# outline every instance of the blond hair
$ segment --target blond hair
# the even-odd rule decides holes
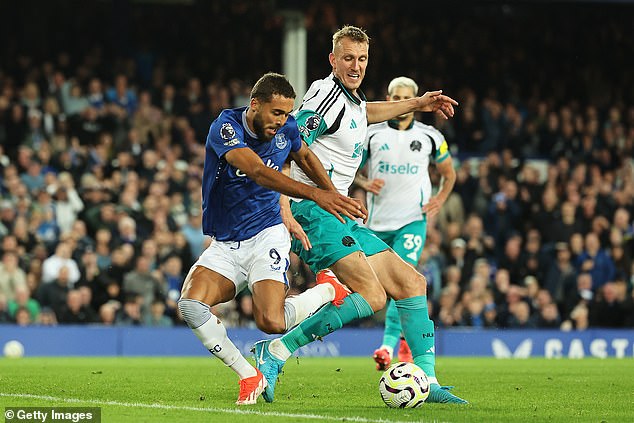
[[[332,41],[332,51],[334,51],[338,43],[344,38],[348,38],[353,41],[361,43],[367,43],[369,46],[370,39],[364,30],[360,28],[353,26],[349,25],[345,25],[340,29],[333,34]]]
[[[400,87],[411,88],[415,97],[418,93],[418,86],[415,81],[407,77],[402,76],[394,78],[389,84],[388,87],[388,95],[392,95],[395,89]]]

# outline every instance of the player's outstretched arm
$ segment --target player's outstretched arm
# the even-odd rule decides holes
[[[292,179],[278,171],[266,166],[258,155],[249,148],[237,148],[227,152],[224,156],[228,163],[242,172],[249,178],[259,185],[286,195],[315,201],[321,207],[335,216],[343,223],[342,214],[352,219],[365,216],[359,203],[334,191],[327,191],[301,183]]]
[[[367,103],[367,116],[369,124],[381,122],[391,119],[400,115],[415,111],[426,112],[434,112],[438,113],[445,118],[453,117],[454,113],[454,107],[459,103],[452,98],[442,94],[442,90],[435,91],[427,92],[422,96],[404,100],[396,101],[380,101]]]

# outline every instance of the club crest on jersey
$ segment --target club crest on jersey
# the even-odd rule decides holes
[[[422,145],[422,143],[421,142],[417,140],[413,140],[410,144],[410,150],[413,151],[421,151]]]
[[[236,133],[234,129],[231,124],[227,122],[228,123],[223,123],[220,129],[220,135],[223,139],[227,140],[231,140],[235,137]]]
[[[310,131],[312,131],[316,130],[319,126],[321,121],[321,117],[320,116],[315,114],[306,119],[306,128]]]
[[[275,135],[275,145],[280,149],[284,149],[286,146],[288,142],[283,133],[280,133]]]
[[[353,246],[356,242],[355,241],[352,237],[348,236],[344,236],[341,241],[342,241],[342,244],[347,247]]]

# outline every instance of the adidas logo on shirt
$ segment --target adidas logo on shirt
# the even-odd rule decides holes
[[[357,125],[355,121],[354,120],[354,119],[351,120],[350,129],[354,129],[357,128]]]
[[[388,144],[386,143],[387,144],[383,144],[379,149],[379,151],[389,151],[390,149]]]

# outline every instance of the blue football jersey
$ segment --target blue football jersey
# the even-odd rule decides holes
[[[278,130],[272,141],[260,141],[248,127],[246,121],[246,107],[223,110],[217,119],[212,122],[206,142],[206,153],[202,186],[203,232],[221,241],[240,241],[250,238],[267,228],[282,222],[280,212],[279,200],[280,194],[257,184],[240,171],[227,163],[224,156],[230,150],[240,148],[251,148],[268,167],[280,171],[291,151],[296,152],[301,148],[301,141],[296,123],[293,117],[289,116],[287,122]]]

